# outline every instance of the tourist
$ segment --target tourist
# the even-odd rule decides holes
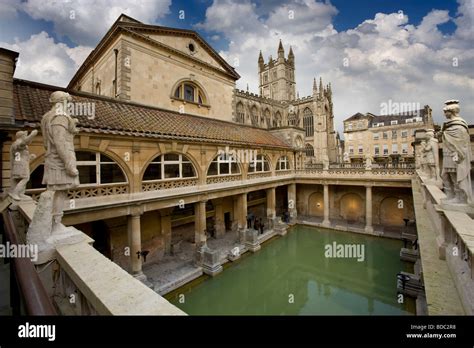
[[[259,223],[260,227],[260,234],[263,234],[264,228],[265,226],[261,219],[260,220],[260,225]]]

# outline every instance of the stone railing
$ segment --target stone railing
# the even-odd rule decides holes
[[[361,167],[356,168],[352,167],[345,167],[343,168],[329,168],[328,170],[320,169],[305,169],[297,170],[295,174],[302,175],[309,175],[332,176],[338,176],[336,175],[348,176],[406,176],[410,177],[416,174],[414,169],[402,168],[393,169],[385,168],[373,168],[367,171],[365,168]]]
[[[235,174],[231,175],[211,176],[207,177],[206,183],[209,184],[223,183],[225,182],[238,181],[242,180],[242,175],[240,174]]]
[[[142,191],[150,191],[179,188],[190,186],[195,186],[199,183],[197,178],[184,178],[182,179],[175,179],[163,180],[147,181],[142,183]]]
[[[129,184],[104,184],[106,185],[94,186],[87,186],[81,187],[81,186],[76,189],[68,191],[68,199],[75,199],[95,197],[101,196],[118,195],[125,194],[129,193]],[[39,195],[47,189],[42,188],[40,189],[30,189],[26,191],[26,194],[30,195],[35,201],[39,201]]]
[[[248,179],[254,179],[258,178],[271,177],[272,175],[273,174],[269,171],[267,172],[262,172],[252,173],[248,173]]]
[[[56,281],[53,292],[53,298],[62,315],[185,315],[185,313],[170,303],[147,286],[133,277],[119,266],[107,258],[87,243],[83,242],[77,244],[57,246],[57,262],[59,266],[59,276]]]
[[[276,172],[275,170],[275,175],[278,176],[290,175],[294,173],[294,171],[292,170],[277,170]]]
[[[474,206],[462,205],[446,205],[442,200],[447,197],[442,190],[434,184],[426,182],[424,178],[417,175],[413,185],[414,195],[416,194],[415,190],[421,192],[422,210],[416,210],[417,220],[420,219],[422,214],[426,216],[426,220],[429,224],[428,232],[436,242],[438,248],[437,253],[440,260],[445,260],[451,277],[445,277],[442,281],[447,282],[450,278],[454,283],[453,289],[457,291],[465,312],[470,315],[474,314]],[[437,269],[436,272],[442,272]]]

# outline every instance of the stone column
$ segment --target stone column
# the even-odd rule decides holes
[[[238,220],[239,221],[238,226],[239,241],[242,243],[246,242],[245,241],[245,232],[247,229],[247,193],[243,193],[238,196],[237,204]]]
[[[326,183],[324,186],[323,184],[324,190],[324,200],[323,204],[324,214],[324,218],[322,224],[324,227],[328,227],[330,226],[329,213],[329,187]]]
[[[199,247],[206,242],[206,201],[195,202],[195,242],[197,247]]]
[[[141,209],[137,208],[128,216],[128,233],[130,249],[131,267],[131,274],[136,278],[145,282],[146,278],[142,271],[142,258],[140,254],[142,250],[141,241],[141,217],[142,213]]]
[[[215,210],[215,235],[217,239],[225,234],[225,232],[224,211],[222,201],[222,199],[217,199],[213,201]]]
[[[274,188],[270,188],[266,190],[266,194],[267,202],[266,200],[267,208],[267,219],[270,230],[271,228],[272,230],[276,215],[275,205],[276,201],[276,189]]]
[[[160,210],[161,220],[161,233],[163,237],[165,250],[165,254],[170,254],[171,252],[171,241],[172,233],[171,214],[173,209],[171,208],[167,208]]]
[[[365,232],[369,233],[373,233],[372,218],[372,186],[366,186],[366,221]]]
[[[289,184],[288,187],[288,207],[290,218],[290,222],[294,224],[297,217],[296,198],[296,184]]]

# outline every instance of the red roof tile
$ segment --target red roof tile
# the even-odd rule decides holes
[[[43,115],[52,107],[49,101],[50,94],[58,89],[72,94],[74,102],[83,102],[95,103],[95,118],[89,119],[85,116],[77,116],[81,130],[87,132],[137,136],[170,139],[260,147],[284,148],[289,149],[289,145],[266,130],[249,126],[171,111],[129,102],[119,101],[114,99],[37,83],[23,80],[14,79],[14,96],[15,118],[17,122],[27,122],[38,123]]]

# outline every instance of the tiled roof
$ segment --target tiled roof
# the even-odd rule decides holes
[[[374,123],[384,122],[386,126],[387,125],[390,125],[391,120],[392,121],[398,121],[398,124],[406,124],[405,120],[414,118],[415,117],[421,117],[423,118],[423,122],[427,122],[427,116],[428,116],[425,109],[419,109],[421,110],[417,110],[410,114],[385,115],[375,116],[371,121],[368,127],[372,127]]]
[[[351,121],[355,120],[362,119],[369,117],[369,116],[363,114],[358,112],[358,113],[355,114],[348,118],[344,120],[344,122],[347,121]]]
[[[89,119],[85,116],[78,116],[80,130],[87,132],[127,135],[163,139],[171,139],[259,147],[283,148],[290,149],[289,145],[266,130],[249,126],[197,116],[185,114],[129,102],[120,101],[110,98],[98,96],[83,92],[79,92],[33,82],[14,79],[14,98],[15,118],[17,123],[39,123],[42,117],[51,107],[49,100],[50,94],[54,91],[61,90],[70,93],[73,97],[73,101],[83,103],[87,102],[95,104],[95,118]]]

